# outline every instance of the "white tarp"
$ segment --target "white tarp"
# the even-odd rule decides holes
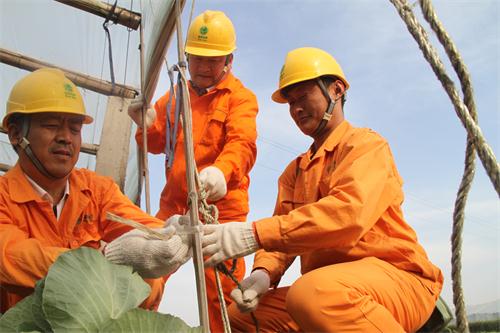
[[[111,81],[108,43],[102,25],[105,19],[61,3],[49,0],[24,0],[20,1],[0,1],[0,48],[22,54],[57,66],[105,80]],[[162,48],[166,48],[167,42],[158,39],[170,36],[164,32],[165,26],[175,26],[166,22],[174,3],[170,0],[145,0],[141,1],[119,0],[116,5],[142,14],[145,44],[145,71],[148,75],[147,84],[149,95],[148,100],[152,99],[160,69],[163,61]],[[125,26],[110,24],[108,28],[111,36],[114,76],[117,83],[133,87],[140,91],[141,83],[140,74],[139,29],[130,31]],[[83,142],[99,144],[107,101],[107,97],[85,89],[81,89],[87,111],[95,120],[93,124],[84,127]],[[28,73],[24,70],[1,64],[0,69],[1,82],[0,87],[0,118],[4,116],[6,103],[10,90],[17,80]],[[137,150],[134,137],[135,126],[132,133],[125,191],[129,197],[135,198],[138,191],[138,183]],[[5,134],[0,134],[0,163],[14,165],[17,158]],[[82,153],[77,166],[95,169],[95,156]],[[151,62],[150,58],[155,54],[157,62]],[[115,1],[108,1],[110,5]]]

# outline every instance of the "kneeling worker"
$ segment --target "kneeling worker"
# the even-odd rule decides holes
[[[291,117],[302,132],[313,139],[312,147],[291,162],[279,179],[277,200],[274,215],[248,224],[236,223],[203,226],[203,251],[207,265],[214,265],[229,258],[243,256],[257,251],[251,275],[242,282],[243,292],[236,288],[231,294],[235,302],[229,309],[233,331],[254,332],[252,318],[245,312],[254,311],[262,332],[415,332],[424,324],[431,314],[442,288],[443,278],[441,271],[430,262],[414,231],[403,217],[402,206],[403,201],[402,180],[397,170],[388,143],[371,129],[353,127],[344,117],[344,97],[349,85],[341,68],[331,55],[317,48],[300,48],[289,52],[280,75],[279,88],[271,97],[277,103],[288,103]],[[274,288],[296,256],[300,256],[302,276],[289,287]]]
[[[60,253],[83,246],[99,249],[102,241],[108,243],[104,250],[106,257],[113,262],[132,266],[152,286],[150,295],[141,306],[147,309],[156,310],[161,300],[164,285],[162,276],[170,274],[190,258],[191,253],[187,238],[175,234],[168,240],[151,240],[143,233],[128,226],[107,220],[105,212],[112,212],[122,217],[134,220],[165,233],[175,233],[174,227],[163,228],[164,222],[145,213],[128,199],[111,179],[88,170],[75,168],[79,155],[82,141],[81,132],[83,124],[89,124],[94,120],[86,114],[82,98],[76,86],[58,69],[44,68],[29,74],[17,82],[11,91],[2,125],[7,129],[9,140],[19,157],[16,165],[0,178],[0,312],[3,313],[32,292],[36,281],[44,277]]]

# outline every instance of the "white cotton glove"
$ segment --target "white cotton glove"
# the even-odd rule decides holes
[[[208,200],[212,201],[216,201],[222,198],[226,195],[227,191],[227,186],[225,178],[223,172],[218,168],[213,166],[209,166],[200,171],[199,177],[201,185],[206,191],[208,196]]]
[[[231,222],[222,224],[210,224],[202,226],[202,255],[210,257],[205,262],[205,266],[214,266],[221,262],[231,258],[238,258],[255,252],[259,247],[254,235],[252,226],[252,222]]]
[[[174,227],[176,231],[182,231],[185,226],[189,226],[190,218],[188,214],[184,215],[175,214],[175,215],[170,216],[165,222],[165,223],[164,227],[168,227],[170,226]]]
[[[138,95],[136,98],[135,97],[129,106],[128,111],[129,115],[132,119],[138,126],[142,127],[142,109],[144,102],[142,95]],[[146,125],[146,129],[150,127],[156,119],[156,111],[152,108],[148,106],[146,113],[145,119]]]
[[[266,271],[261,269],[256,269],[258,270],[253,271],[250,276],[246,278],[241,282],[241,286],[243,291],[238,288],[232,290],[230,296],[236,303],[239,309],[242,313],[254,311],[257,307],[260,297],[268,291],[270,287],[270,279],[269,275]]]
[[[144,278],[156,278],[170,274],[176,270],[191,258],[192,253],[188,237],[183,237],[176,235],[174,227],[167,227],[153,230],[171,237],[167,240],[159,240],[152,237],[139,230],[135,229],[124,234],[111,242],[105,247],[104,252],[105,257],[110,261],[116,264],[127,265],[131,266]]]
[[[184,240],[189,241],[188,235],[196,233],[201,233],[201,225],[193,228],[190,224],[190,219],[189,212],[184,215],[175,214],[168,218],[165,222],[164,227],[171,227],[175,228],[176,234],[180,236]]]

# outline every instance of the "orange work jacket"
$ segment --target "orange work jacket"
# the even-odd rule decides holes
[[[26,296],[32,293],[36,281],[44,277],[58,256],[65,251],[85,246],[98,249],[101,241],[109,242],[131,229],[129,226],[106,220],[106,212],[112,212],[123,217],[131,219],[152,227],[162,227],[164,222],[148,215],[130,201],[112,180],[85,169],[74,169],[69,178],[69,193],[60,216],[57,221],[49,202],[43,200],[35,191],[20,168],[19,163],[0,178],[0,312],[4,312]],[[141,305],[145,308],[157,310],[163,293],[163,278],[146,280],[152,288],[149,298]]]
[[[414,230],[405,222],[401,206],[403,202],[402,180],[397,170],[388,144],[381,136],[369,129],[354,128],[345,120],[330,135],[314,155],[309,150],[290,163],[279,179],[279,187],[274,216],[256,221],[255,230],[263,249],[256,254],[254,268],[262,267],[270,271],[272,283],[277,283],[296,255],[300,255],[302,274],[321,267],[339,263],[353,261],[366,257],[375,257],[390,263],[402,270],[413,272],[430,282],[430,286],[436,294],[440,292],[443,280],[442,272],[430,262],[424,250],[418,242]]]
[[[208,166],[215,166],[223,172],[227,185],[227,195],[216,203],[219,211],[219,218],[221,222],[235,221],[245,221],[249,210],[248,201],[249,173],[256,160],[256,117],[258,110],[256,96],[235,77],[230,73],[216,87],[200,97],[189,84],[189,90],[192,113],[192,118],[194,157],[199,171]],[[187,210],[187,195],[186,166],[184,144],[184,132],[179,124],[177,135],[173,164],[171,168],[166,168],[166,184],[161,194],[159,211],[156,216],[163,220],[174,214],[184,214]],[[167,93],[156,102],[154,106],[157,114],[156,120],[147,132],[148,146],[148,151],[155,154],[164,153],[166,144],[166,109],[170,93]],[[175,105],[175,99],[172,100],[170,119],[173,124]],[[136,134],[137,143],[141,144],[143,132],[140,128]]]

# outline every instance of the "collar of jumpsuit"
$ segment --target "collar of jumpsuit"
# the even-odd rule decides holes
[[[196,93],[196,96],[200,97],[202,96],[210,93],[217,90],[222,90],[226,89],[231,92],[233,90],[232,87],[232,83],[236,80],[237,80],[235,76],[230,72],[229,72],[224,75],[224,76],[220,81],[216,83],[217,84],[208,88],[200,88],[194,85],[192,81],[189,81],[189,89]]]
[[[69,180],[66,181],[66,183],[63,196],[59,202],[55,204],[53,197],[26,174],[24,174],[31,185],[35,191],[43,200],[48,202],[52,205],[53,209],[56,219],[58,219],[64,206],[66,200],[69,195]]]
[[[343,120],[328,136],[321,146],[316,149],[314,147],[314,142],[310,147],[307,152],[302,155],[308,157],[305,159],[301,159],[299,166],[303,169],[313,160],[321,157],[325,155],[325,152],[329,152],[333,151],[338,144],[340,139],[351,126],[347,120]]]

